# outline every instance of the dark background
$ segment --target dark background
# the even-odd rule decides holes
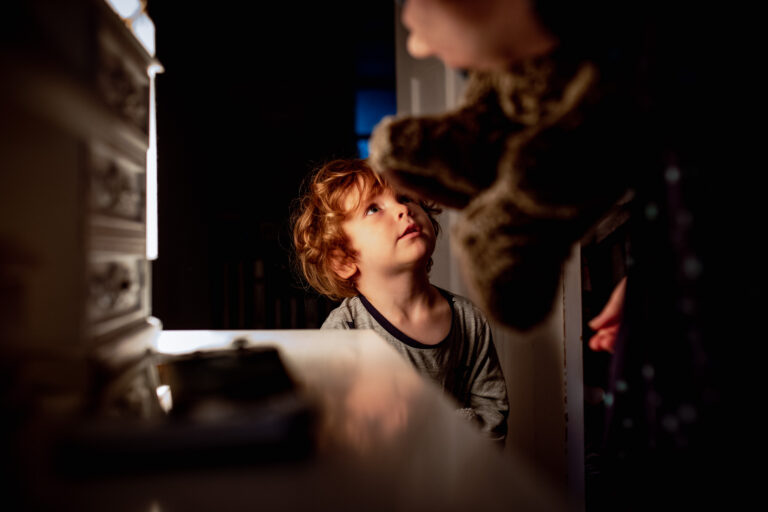
[[[328,2],[301,4],[278,2],[224,2],[204,9],[158,0],[149,3],[148,11],[156,26],[157,57],[166,70],[157,77],[159,258],[153,264],[153,313],[167,329],[286,328],[319,326],[332,304],[303,289],[291,266],[289,218],[291,201],[297,197],[301,181],[313,168],[334,157],[357,157],[359,133],[355,128],[356,92],[363,90],[394,91],[394,3],[390,1],[364,2]]]

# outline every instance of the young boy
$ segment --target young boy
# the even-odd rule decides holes
[[[428,276],[439,226],[433,215],[440,210],[396,192],[362,160],[335,160],[321,167],[311,178],[294,217],[294,242],[299,264],[309,284],[319,292],[333,299],[343,299],[341,305],[331,312],[321,328],[328,329],[373,329],[405,357],[417,370],[435,381],[459,402],[459,414],[472,419],[489,438],[504,443],[508,406],[505,382],[500,368],[487,321],[481,312],[468,300],[431,285]]]

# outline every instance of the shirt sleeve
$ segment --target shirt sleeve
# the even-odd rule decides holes
[[[476,362],[471,370],[469,406],[475,414],[481,430],[486,436],[500,444],[504,443],[507,431],[507,419],[509,412],[506,384],[493,342],[490,327],[484,318],[478,336],[478,348]]]

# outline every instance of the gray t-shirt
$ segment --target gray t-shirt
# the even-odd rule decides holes
[[[452,313],[452,323],[450,331],[446,338],[436,345],[426,345],[415,340],[396,328],[361,295],[346,299],[330,313],[321,328],[326,329],[372,329],[380,335],[412,364],[417,370],[437,383],[459,403],[459,414],[475,421],[483,433],[492,439],[501,442],[505,439],[507,427],[506,420],[509,411],[505,383],[493,342],[489,325],[482,312],[467,299],[438,288],[451,305]]]

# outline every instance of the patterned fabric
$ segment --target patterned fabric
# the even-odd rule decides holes
[[[722,125],[713,110],[705,107],[714,97],[728,97],[713,77],[711,64],[714,54],[703,34],[689,28],[697,25],[692,19],[678,25],[674,16],[659,13],[652,43],[645,50],[645,90],[649,131],[643,150],[647,164],[643,172],[632,178],[635,195],[629,230],[630,248],[624,314],[611,370],[611,387],[606,396],[606,432],[598,479],[588,484],[588,510],[650,510],[680,506],[692,510],[736,503],[739,493],[733,494],[727,479],[732,471],[731,455],[733,439],[725,427],[732,422],[725,409],[731,399],[725,391],[734,372],[728,366],[729,337],[723,327],[727,302],[736,299],[717,287],[731,271],[722,259],[722,225],[714,219],[726,220],[729,206],[726,200],[713,201],[714,177],[726,182],[730,179],[716,153],[726,147],[726,137],[711,128]],[[714,211],[719,203],[722,213]]]

